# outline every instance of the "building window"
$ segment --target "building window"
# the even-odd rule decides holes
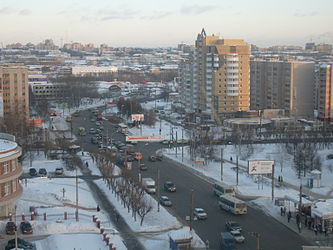
[[[4,174],[7,174],[9,171],[9,166],[8,161],[7,161],[3,163]]]
[[[13,193],[16,192],[17,188],[17,182],[18,181],[14,180],[12,182],[12,191]]]
[[[10,182],[6,182],[8,183],[5,183],[4,190],[5,191],[4,194],[5,192],[4,196],[6,196],[10,194]]]

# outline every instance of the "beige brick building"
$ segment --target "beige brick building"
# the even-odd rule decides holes
[[[234,116],[235,112],[248,110],[250,105],[250,66],[249,62],[250,50],[250,45],[248,45],[242,40],[236,40],[222,39],[217,36],[207,36],[204,30],[198,35],[195,45],[195,50],[189,60],[180,66],[181,78],[181,84],[182,98],[186,111],[198,114],[205,114],[214,120]]]
[[[329,122],[333,122],[333,64],[328,64],[324,63],[319,65],[317,73],[317,97],[318,119]]]
[[[314,62],[286,61],[258,59],[251,60],[251,104],[250,106],[252,110],[275,109],[284,109],[286,114],[298,118],[303,118],[312,119],[314,112],[314,85],[315,81],[314,76]]]
[[[20,66],[0,66],[0,89],[2,92],[3,109],[3,113],[4,119],[8,118],[17,117],[23,120],[28,119],[29,115],[29,97],[28,76],[28,72],[26,67]]]

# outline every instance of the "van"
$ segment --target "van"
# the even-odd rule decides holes
[[[223,250],[236,250],[236,243],[234,238],[231,234],[230,232],[221,232],[220,235],[219,241],[220,249]]]

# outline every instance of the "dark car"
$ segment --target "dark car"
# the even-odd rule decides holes
[[[140,164],[139,168],[140,168],[141,171],[145,171],[148,170],[147,166],[144,164]]]
[[[30,223],[26,221],[22,221],[20,226],[21,230],[22,233],[25,234],[32,234],[33,232],[33,231],[32,227]]]
[[[162,161],[163,160],[163,156],[156,156],[156,160],[158,161]]]
[[[45,176],[47,175],[47,172],[45,168],[40,168],[38,172],[39,172],[40,175]]]
[[[36,176],[37,174],[37,170],[34,168],[30,168],[29,171],[30,176]]]
[[[154,162],[157,160],[155,156],[149,156],[148,159],[149,161]]]
[[[17,228],[15,223],[11,221],[10,221],[8,222],[7,223],[5,228],[6,234],[12,235],[16,233],[15,232]]]
[[[17,247],[20,249],[32,249],[34,248],[34,244],[31,243],[20,238],[17,238]],[[6,245],[5,250],[8,250],[15,249],[15,239],[11,239],[13,240],[9,240],[7,246]]]
[[[164,184],[164,190],[170,192],[174,192],[176,191],[176,187],[174,183],[170,181],[166,181]]]
[[[234,221],[227,221],[225,224],[226,229],[229,231],[234,231],[236,230],[240,232],[242,231],[242,229],[239,223],[238,223]]]

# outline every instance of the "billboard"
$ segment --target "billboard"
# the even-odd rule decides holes
[[[144,119],[144,114],[132,114],[131,117],[132,121],[143,121]]]
[[[248,173],[251,174],[271,174],[273,170],[274,161],[266,160],[249,160],[248,163]]]
[[[164,136],[126,136],[126,141],[150,141],[157,142],[162,141],[164,140]]]

